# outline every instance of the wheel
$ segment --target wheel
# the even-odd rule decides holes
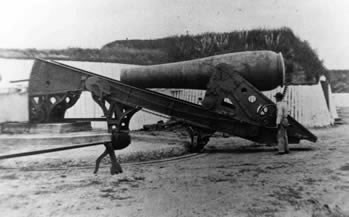
[[[111,134],[112,140],[112,145],[115,151],[116,150],[120,150],[126,148],[131,142],[130,136],[129,133],[121,132],[112,132],[112,136]]]

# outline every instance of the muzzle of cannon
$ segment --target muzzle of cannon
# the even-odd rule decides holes
[[[238,73],[259,90],[270,90],[284,84],[285,76],[285,70],[284,61],[282,55],[271,51],[248,51],[246,52],[242,52],[219,55],[198,59],[187,61],[172,63],[139,67],[124,69],[121,72],[120,80],[124,83],[141,88],[173,88],[196,89],[206,89],[213,72],[215,71],[216,66],[223,63],[229,65],[231,69],[231,73]]]

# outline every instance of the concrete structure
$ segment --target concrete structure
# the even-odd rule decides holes
[[[335,108],[336,108],[333,98],[332,93],[329,93],[330,98],[330,110],[327,105],[322,87],[320,83],[314,85],[305,85],[289,86],[286,95],[286,100],[288,104],[290,112],[290,115],[294,117],[298,121],[302,124],[307,127],[322,127],[331,125],[338,116]],[[172,89],[165,92],[169,95],[182,99],[195,103],[199,104],[200,98],[204,99],[205,91],[200,90],[176,89]],[[282,92],[284,89],[279,87],[273,90],[262,92],[269,98],[275,102],[274,96],[276,92]],[[161,92],[163,90],[159,89],[157,90]]]
[[[320,83],[314,85],[305,85],[289,86],[287,92],[285,96],[289,109],[291,117],[292,116],[298,121],[302,124],[307,127],[322,127],[332,125],[337,117],[336,109],[333,103],[332,97],[330,97],[330,109],[327,105],[326,101],[322,87]],[[282,88],[277,88],[273,90],[265,92],[264,93],[267,97],[275,101],[274,96],[276,92],[282,92]]]

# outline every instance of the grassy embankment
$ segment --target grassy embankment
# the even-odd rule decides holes
[[[338,93],[349,93],[349,70],[330,70],[329,72],[329,76],[332,89],[333,92]]]
[[[190,35],[172,36],[160,39],[144,40],[118,40],[107,44],[100,49],[92,49],[72,48],[57,50],[40,50],[34,49],[18,50],[14,49],[0,50],[0,57],[7,58],[32,58],[37,57],[54,59],[86,61],[111,62],[146,65],[180,61],[187,60],[214,55],[227,53],[254,50],[271,50],[277,52],[282,52],[286,62],[287,74],[286,81],[293,83],[316,83],[320,74],[328,74],[322,63],[307,41],[303,41],[293,33],[291,29],[287,28],[269,30],[263,29],[258,29],[246,31],[237,31],[222,33],[207,33],[196,35]]]

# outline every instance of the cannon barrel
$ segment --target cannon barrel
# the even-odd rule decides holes
[[[284,85],[285,73],[285,68],[283,58],[281,53],[278,54],[271,51],[247,51],[245,52],[241,52],[219,55],[198,59],[180,62],[139,67],[124,69],[121,70],[120,80],[124,83],[141,88],[173,88],[196,89],[207,89],[207,85],[217,65],[223,63],[230,65],[232,70],[231,73],[238,73],[242,76],[258,89],[261,90],[270,90],[280,85]]]

